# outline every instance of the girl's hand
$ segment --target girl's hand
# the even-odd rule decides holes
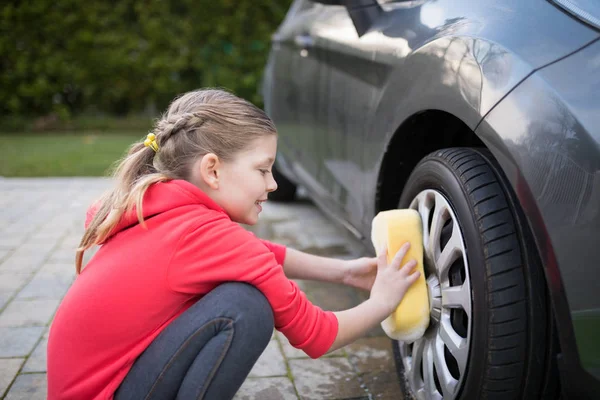
[[[399,304],[410,286],[417,281],[420,273],[417,271],[413,271],[417,264],[416,260],[410,260],[401,267],[401,263],[411,244],[407,242],[398,251],[389,265],[387,263],[387,250],[383,248],[377,259],[377,274],[371,290],[370,299],[374,301],[382,307],[388,309],[390,314]]]
[[[364,257],[356,259],[343,261],[344,273],[342,283],[349,286],[369,291],[372,287],[377,274],[377,257]]]

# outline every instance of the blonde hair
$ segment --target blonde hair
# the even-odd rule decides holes
[[[115,187],[104,195],[98,202],[99,207],[82,238],[76,254],[76,272],[80,274],[84,251],[94,245],[103,243],[110,235],[124,214],[136,209],[139,223],[144,226],[142,203],[144,195],[149,186],[155,183],[176,179],[189,180],[191,166],[195,160],[208,153],[215,153],[223,162],[231,161],[237,153],[246,148],[258,137],[277,134],[274,124],[264,112],[251,103],[228,92],[218,89],[205,89],[186,93],[175,99],[161,119],[157,120],[153,129],[159,149],[156,153],[151,147],[146,147],[143,142],[133,144],[126,155],[119,163],[113,175],[116,179]]]

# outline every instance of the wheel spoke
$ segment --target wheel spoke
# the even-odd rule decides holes
[[[435,383],[434,376],[434,341],[429,338],[426,342],[423,355],[423,364],[424,386],[425,391],[427,395],[427,399],[441,399],[441,396],[437,390]]]
[[[437,260],[439,256],[440,248],[441,232],[448,215],[448,210],[444,200],[441,195],[436,193],[435,198],[435,207],[433,216],[432,220],[431,229],[429,233],[429,238],[428,249],[431,255],[433,260]]]
[[[435,384],[433,376],[433,357],[431,345],[430,341],[426,341],[426,342],[423,354],[423,374],[425,390],[428,396],[428,397],[432,397],[433,393],[436,391]]]
[[[422,361],[423,353],[425,345],[425,338],[421,338],[423,339],[418,340],[413,344],[412,355],[412,362],[411,369],[407,372],[410,385],[413,390],[417,390],[423,386],[423,383],[420,374],[420,366]]]
[[[462,376],[466,368],[468,352],[468,344],[467,340],[463,338],[455,332],[451,324],[449,315],[443,312],[438,331],[438,335],[441,340],[448,348],[450,352],[456,359],[459,369],[460,376]]]
[[[448,273],[451,266],[462,254],[462,246],[460,234],[456,227],[457,223],[455,222],[453,225],[453,231],[450,240],[446,244],[443,250],[439,256],[436,261],[436,268],[438,271],[441,281],[446,281],[448,278]]]
[[[454,394],[458,382],[451,374],[448,368],[447,364],[445,360],[444,349],[444,344],[442,340],[438,337],[436,337],[434,348],[434,364],[436,368],[437,376],[441,386],[442,390],[442,395],[447,398]]]
[[[428,259],[433,261],[432,254],[428,253],[430,235],[429,237],[428,222],[431,211],[431,205],[428,200],[428,195],[423,195],[418,200],[418,211],[420,215],[422,223],[423,240],[423,244],[425,251],[425,256],[430,258]]]
[[[442,288],[442,306],[445,308],[461,308],[466,311],[469,309],[468,305],[470,302],[470,294],[468,289],[463,285],[450,287]]]

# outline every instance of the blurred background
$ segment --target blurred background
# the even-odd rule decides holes
[[[107,174],[112,164],[122,156],[131,142],[143,138],[156,118],[176,95],[201,87],[215,86],[225,88],[261,107],[263,103],[258,90],[269,49],[271,35],[283,19],[292,0],[125,0],[115,1],[41,0],[9,1],[0,5],[0,149],[0,176],[99,176]]]

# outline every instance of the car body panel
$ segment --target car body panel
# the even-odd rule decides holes
[[[296,6],[303,9],[284,22],[275,35],[278,51],[287,54],[271,55],[271,59],[289,58],[289,64],[285,67],[290,85],[286,97],[273,90],[265,94],[265,105],[281,133],[281,150],[293,170],[311,191],[319,193],[319,200],[323,206],[336,212],[360,232],[367,232],[375,212],[372,199],[384,151],[381,146],[389,141],[403,121],[413,114],[426,109],[442,110],[458,116],[473,129],[491,108],[521,80],[537,68],[566,55],[598,37],[598,33],[576,21],[550,3],[538,0],[535,8],[520,1],[488,2],[416,1],[409,4],[389,2],[387,11],[364,36],[358,37],[346,10],[340,6],[308,5],[307,1],[296,1]],[[506,35],[506,25],[515,26],[515,32]],[[308,47],[298,38],[309,38]]]
[[[559,325],[562,348],[574,350],[566,353],[566,357],[580,354],[580,360],[566,360],[569,365],[581,363],[588,373],[600,380],[600,343],[590,338],[600,336],[600,302],[598,276],[600,265],[600,238],[597,233],[600,226],[600,41],[596,41],[573,55],[536,72],[516,88],[486,117],[477,132],[498,160],[516,192],[532,228],[544,263],[555,308],[561,320],[572,316],[573,331],[567,323]]]

